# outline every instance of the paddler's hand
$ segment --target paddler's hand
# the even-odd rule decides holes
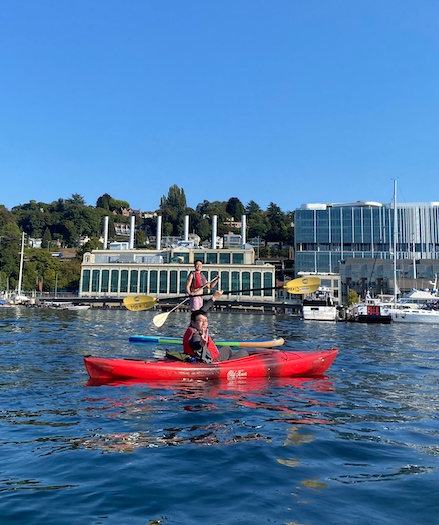
[[[218,290],[217,292],[216,290],[212,297],[212,300],[215,301],[220,297],[223,295],[223,291],[222,290]]]
[[[208,333],[208,329],[206,328],[200,335],[201,339],[200,340],[201,346],[205,346],[208,342],[208,337],[209,339]]]

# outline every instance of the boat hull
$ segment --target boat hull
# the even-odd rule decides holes
[[[330,321],[335,321],[337,318],[337,308],[330,306],[302,306],[302,315],[304,320]]]
[[[84,362],[91,379],[106,380],[120,378],[129,378],[163,380],[214,380],[218,379],[229,380],[268,377],[317,376],[324,374],[332,364],[339,350],[333,349],[324,351],[302,352],[293,352],[271,351],[253,352],[247,357],[213,364],[184,362],[166,358],[158,361],[140,361],[128,359],[112,359],[89,357],[84,357]]]
[[[284,338],[278,338],[273,340],[264,340],[242,341],[235,341],[215,340],[215,344],[218,346],[243,347],[254,348],[270,348],[284,344]],[[148,336],[136,335],[129,338],[129,342],[151,343],[170,344],[176,344],[183,345],[183,339],[179,338],[168,338],[160,336]]]
[[[421,310],[417,309],[415,310],[393,311],[391,314],[393,323],[409,323],[432,324],[439,324],[439,312],[437,311]]]

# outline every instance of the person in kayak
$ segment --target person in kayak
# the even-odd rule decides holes
[[[191,313],[192,312],[203,308],[203,297],[202,297],[204,288],[212,289],[217,283],[219,279],[219,275],[213,279],[211,283],[207,283],[206,277],[201,272],[203,264],[201,260],[197,258],[194,262],[195,271],[190,272],[186,282],[186,291],[191,298],[189,304]]]
[[[208,327],[208,319],[204,307],[210,309],[216,297],[222,295],[222,291],[215,292],[213,298],[205,303],[203,309],[192,312],[190,324],[183,337],[183,352],[193,357],[199,361],[206,363],[225,361],[232,359],[238,359],[249,355],[246,350],[240,350],[234,353],[229,346],[222,346],[218,349],[209,334]]]

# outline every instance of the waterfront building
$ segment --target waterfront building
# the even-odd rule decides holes
[[[340,273],[344,286],[353,266],[345,263],[347,259],[369,259],[375,262],[373,278],[381,279],[379,286],[393,290],[393,279],[386,268],[393,267],[394,217],[394,205],[375,202],[357,202],[353,203],[331,204],[304,204],[295,213],[295,272],[324,273]],[[425,262],[425,277],[434,281],[436,264],[439,259],[439,201],[425,203],[397,203],[397,238],[395,255],[398,267],[402,271],[402,264],[411,261],[412,277],[416,279],[416,268],[421,262]],[[361,294],[364,284],[364,279],[371,276],[372,268],[367,266],[360,271],[354,270],[355,280],[351,276],[349,281],[358,283],[354,289]]]
[[[224,295],[223,300],[230,300],[268,302],[274,302],[276,295],[274,290],[260,290],[238,293],[242,289],[271,287],[275,286],[275,266],[267,263],[259,264],[255,259],[255,250],[238,248],[228,249],[206,249],[194,247],[181,246],[152,250],[125,249],[97,250],[84,254],[81,271],[79,296],[83,298],[123,298],[130,295],[146,294],[159,298],[172,298],[186,293],[186,279],[194,267],[194,260],[199,259],[204,263],[203,272],[208,282],[220,274],[220,288],[230,293]]]

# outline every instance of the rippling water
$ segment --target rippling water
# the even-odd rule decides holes
[[[437,523],[439,467],[438,382],[438,328],[418,325],[376,325],[306,322],[294,318],[213,313],[210,317],[212,331],[220,338],[253,339],[284,336],[287,349],[339,348],[339,355],[324,378],[198,383],[176,383],[148,384],[134,381],[113,385],[95,386],[89,382],[82,356],[158,356],[167,347],[128,343],[128,337],[137,334],[158,334],[177,337],[183,333],[188,315],[174,313],[160,330],[151,323],[154,312],[104,311],[65,312],[52,310],[15,309],[0,312],[0,514],[2,523],[27,524],[217,525],[234,524],[396,524]]]

